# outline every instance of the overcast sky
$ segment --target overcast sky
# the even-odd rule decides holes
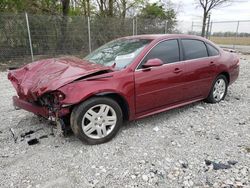
[[[243,1],[239,3],[233,3],[229,6],[223,6],[216,9],[212,10],[211,15],[211,20],[214,21],[229,21],[246,20],[250,20],[250,0],[237,0],[239,1]],[[191,29],[192,21],[196,21],[196,25],[201,25],[197,23],[200,22],[202,18],[202,9],[197,7],[196,3],[195,5],[196,0],[171,0],[176,4],[180,4],[180,9],[178,14],[179,28],[182,30],[186,31]],[[233,23],[221,23],[213,24],[213,31],[231,31],[235,32],[237,26],[237,22]],[[239,32],[249,32],[250,34],[250,21],[248,22],[240,23],[239,28]],[[196,26],[193,30],[200,30],[200,26]]]

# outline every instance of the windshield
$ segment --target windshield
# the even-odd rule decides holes
[[[116,68],[120,69],[124,68],[132,62],[137,56],[145,47],[145,46],[151,42],[151,40],[145,39],[117,39],[119,40],[112,41],[106,44],[94,51],[84,58],[85,60],[106,66],[113,66]]]

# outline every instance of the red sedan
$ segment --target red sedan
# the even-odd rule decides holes
[[[76,136],[88,144],[97,144],[106,142],[112,139],[116,134],[124,121],[137,119],[204,99],[211,103],[217,103],[224,99],[227,92],[228,85],[232,84],[237,78],[239,73],[239,59],[232,53],[226,52],[210,41],[200,37],[187,35],[141,35],[121,38],[108,43],[91,53],[83,59],[69,57],[41,60],[9,72],[8,77],[17,91],[17,96],[13,97],[13,105],[47,118],[53,117],[61,123],[64,129],[70,126]]]

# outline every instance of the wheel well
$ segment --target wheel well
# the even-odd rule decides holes
[[[228,83],[230,82],[230,76],[228,72],[223,72],[221,73],[220,74],[220,75],[224,75],[227,79]]]
[[[126,120],[130,119],[129,118],[129,107],[127,101],[120,95],[116,93],[99,93],[101,94],[96,94],[96,96],[103,96],[108,97],[114,100],[118,103],[122,110],[123,115],[123,119]]]

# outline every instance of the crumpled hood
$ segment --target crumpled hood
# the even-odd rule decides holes
[[[100,71],[111,70],[111,68],[103,66],[98,64],[94,64],[84,60],[74,57],[64,57],[60,58],[47,59],[38,61],[28,64],[21,68],[15,70],[9,71],[8,78],[12,83],[16,90],[19,97],[26,98],[30,100],[36,100],[36,98],[49,91],[53,91],[75,80],[80,78]]]

